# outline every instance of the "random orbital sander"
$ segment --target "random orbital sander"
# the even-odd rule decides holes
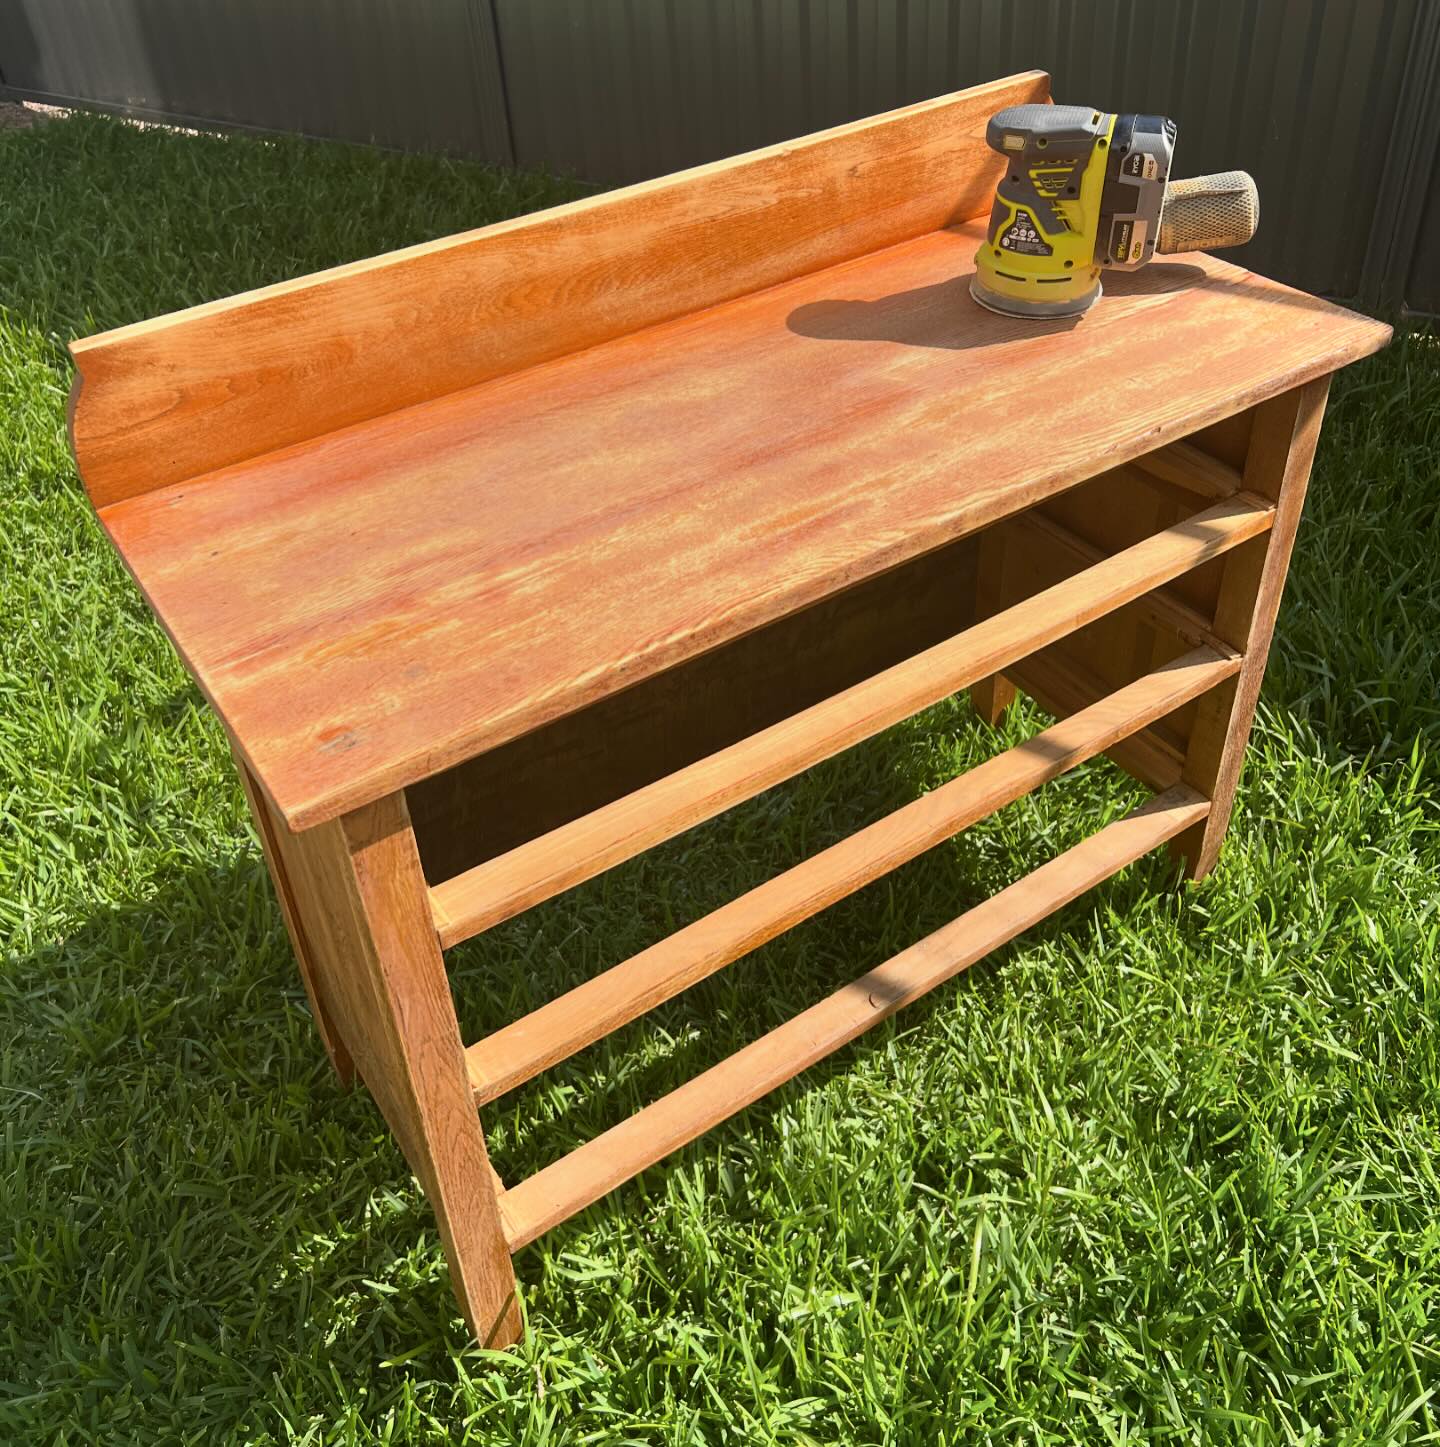
[[[970,293],[979,304],[1001,314],[1029,318],[1069,317],[1085,312],[1101,294],[1101,268],[1135,270],[1159,254],[1242,245],[1254,235],[1258,222],[1258,194],[1252,177],[1239,170],[1173,182],[1169,181],[1177,128],[1171,120],[1156,115],[1114,114],[1077,106],[1026,104],[999,111],[988,121],[987,143],[1008,161],[998,188],[986,238],[978,252]]]

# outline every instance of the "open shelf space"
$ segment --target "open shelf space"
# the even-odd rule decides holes
[[[998,672],[1165,582],[1265,532],[1274,513],[1268,502],[1240,493],[1216,503],[925,650],[779,722],[430,889],[435,926],[443,947],[458,943],[750,797],[976,681]]]

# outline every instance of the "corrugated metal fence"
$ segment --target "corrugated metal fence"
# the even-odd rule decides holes
[[[1036,65],[1051,71],[1058,97],[1120,110],[1162,111],[1179,122],[1181,173],[1243,167],[1256,174],[1262,197],[1262,233],[1236,260],[1309,289],[1380,305],[1440,313],[1440,0],[906,0],[0,0],[0,93],[194,122],[252,126],[408,148],[441,148],[505,164],[542,165],[606,184],[651,176]]]

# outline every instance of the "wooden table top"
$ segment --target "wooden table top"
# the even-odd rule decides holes
[[[1203,255],[1107,276],[1105,297],[1081,320],[1034,323],[997,317],[971,302],[966,289],[983,223],[971,221],[541,365],[100,510],[107,529],[189,665],[291,827],[306,827],[439,770],[1137,455],[1379,348],[1388,328]]]

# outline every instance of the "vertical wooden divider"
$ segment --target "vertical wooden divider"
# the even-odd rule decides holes
[[[978,553],[975,622],[979,622],[999,610],[1003,589],[1005,543],[1000,527],[993,526],[981,535],[978,544]],[[1016,686],[1004,674],[994,674],[975,683],[969,689],[970,701],[976,713],[989,725],[996,726],[1016,696]]]
[[[1256,409],[1244,470],[1244,489],[1275,501],[1275,519],[1270,531],[1235,548],[1225,559],[1213,627],[1214,634],[1245,656],[1238,675],[1203,698],[1193,727],[1182,774],[1183,781],[1213,800],[1206,819],[1178,837],[1171,846],[1190,879],[1200,880],[1215,866],[1229,823],[1322,422],[1330,379],[1328,374],[1263,403]]]

